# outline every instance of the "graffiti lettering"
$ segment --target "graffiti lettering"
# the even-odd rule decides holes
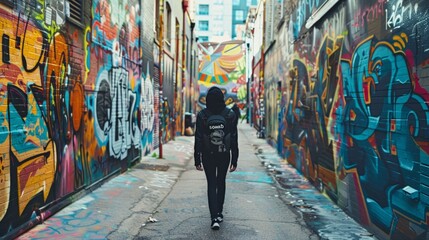
[[[336,192],[336,183],[334,173],[334,159],[332,145],[332,141],[330,137],[329,121],[336,95],[336,89],[338,85],[339,64],[341,56],[344,38],[340,37],[334,39],[326,37],[320,47],[317,58],[317,71],[314,79],[311,80],[306,66],[302,61],[295,59],[293,62],[293,69],[290,74],[292,79],[291,99],[286,114],[286,118],[287,128],[285,134],[287,149],[285,154],[289,161],[306,176],[315,181],[321,181],[326,187],[328,191]],[[319,177],[324,174],[324,178]]]
[[[124,159],[131,161],[148,152],[152,147],[154,112],[153,86],[148,73],[146,79],[142,78],[141,66],[142,62],[141,35],[140,1],[109,1],[101,0],[81,5],[92,9],[83,9],[87,14],[91,13],[92,25],[85,26],[85,31],[66,22],[67,0],[38,0],[36,1],[15,1],[11,7],[0,6],[0,35],[1,39],[0,60],[0,238],[9,232],[14,230],[34,216],[34,211],[79,189],[85,184],[90,184],[126,165]],[[145,152],[141,151],[143,145]]]
[[[418,11],[418,3],[414,4],[410,3],[408,5],[404,6],[403,4],[403,0],[398,0],[396,3],[388,4],[391,5],[391,9],[386,9],[386,29],[388,30],[395,29],[401,27],[404,22],[406,17],[408,16],[408,19],[411,19],[413,14],[416,14]]]
[[[141,90],[142,96],[142,101],[141,122],[141,129],[144,130],[151,132],[153,129],[155,115],[154,108],[154,102],[153,85],[150,78],[146,77],[142,82]]]
[[[64,35],[52,29],[41,29],[37,28],[31,17],[25,18],[5,13],[0,9],[0,14],[3,28],[0,32],[2,39],[0,74],[0,132],[0,146],[2,150],[0,156],[0,194],[3,202],[0,202],[0,232],[5,232],[16,221],[20,221],[30,215],[34,209],[48,202],[48,198],[52,192],[57,171],[66,162],[60,161],[65,157],[59,154],[58,148],[66,144],[64,140],[67,124],[69,119],[67,113],[64,100],[66,95],[63,87],[67,80],[69,71],[68,45]],[[59,185],[73,178],[73,174],[67,177],[57,180]],[[59,195],[70,190],[65,188]]]
[[[373,22],[383,16],[385,7],[385,0],[378,0],[374,5],[364,8],[358,8],[356,13],[354,16],[354,20],[353,27],[358,28],[365,27],[366,24],[369,24]]]
[[[129,88],[128,75],[128,70],[121,68],[112,68],[109,72],[103,71],[97,88],[96,101],[96,113],[98,125],[98,135],[102,142],[109,140],[110,155],[120,159],[125,159],[127,156],[127,151],[131,146],[133,142],[132,125],[132,113],[136,103],[136,97],[135,93],[131,92]],[[135,146],[140,142],[134,142]]]
[[[111,128],[109,142],[111,155],[121,159],[125,159],[127,155],[127,151],[131,146],[131,127],[132,109],[134,109],[136,99],[134,94],[129,91],[128,73],[125,69],[117,68],[113,68],[109,73],[109,77],[111,85],[112,106],[111,115]]]
[[[34,85],[28,85],[26,89],[27,93],[18,87],[11,84],[7,84],[7,95],[4,96],[9,100],[8,109],[8,121],[9,129],[14,129],[10,134],[10,159],[6,159],[18,166],[16,169],[12,168],[12,163],[9,167],[9,173],[5,172],[4,174],[10,174],[17,175],[18,192],[20,197],[18,200],[18,211],[21,216],[30,200],[39,193],[43,193],[43,200],[46,201],[52,186],[56,169],[56,146],[51,140],[46,122],[42,120],[46,118],[40,108],[38,103],[43,101],[43,99],[36,99],[41,97],[41,88]],[[43,179],[43,185],[38,184],[41,179]],[[11,184],[8,180],[5,184]],[[6,179],[11,179],[7,176]]]
[[[402,51],[395,49],[390,43],[380,42],[375,45],[373,38],[368,38],[356,49],[350,62],[342,61],[344,92],[346,103],[344,114],[345,120],[345,131],[354,143],[348,150],[348,156],[345,160],[344,165],[346,169],[356,168],[365,170],[359,172],[359,178],[368,208],[369,215],[372,221],[387,232],[394,220],[393,209],[407,215],[416,214],[417,206],[403,205],[396,205],[396,201],[403,202],[397,198],[396,192],[407,186],[419,190],[420,184],[429,185],[424,176],[419,180],[406,177],[398,179],[393,176],[399,172],[403,176],[418,175],[419,168],[416,164],[429,157],[428,155],[415,139],[426,137],[421,131],[429,126],[428,107],[422,97],[413,92],[412,81],[405,56]],[[382,198],[391,199],[391,202],[385,202]],[[372,163],[361,161],[357,159],[366,159]],[[362,156],[358,158],[354,157],[358,152]],[[390,171],[395,166],[395,172]],[[378,184],[373,184],[376,178]]]
[[[347,33],[344,27],[344,23],[346,22],[346,10],[345,8],[341,8],[333,14],[332,18],[329,18],[328,21],[324,21],[323,25],[323,29],[325,29],[327,34],[335,36],[343,36],[347,35]]]

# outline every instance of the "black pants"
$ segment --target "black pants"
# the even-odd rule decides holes
[[[206,176],[208,187],[208,200],[210,213],[212,219],[216,217],[218,213],[222,213],[225,196],[226,185],[225,181],[230,162],[230,154],[218,154],[214,155],[210,154],[206,154],[205,157],[203,154],[203,163],[204,171]]]

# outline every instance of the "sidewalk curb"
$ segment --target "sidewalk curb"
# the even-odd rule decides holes
[[[267,173],[272,177],[279,192],[279,196],[285,204],[292,207],[302,217],[304,224],[322,239],[327,239],[341,237],[353,239],[359,239],[363,238],[368,239],[377,239],[375,235],[369,231],[357,222],[332,201],[322,190],[322,192],[298,171],[298,170],[285,160],[280,157],[274,147],[266,143],[268,145],[257,145],[255,154],[266,169]],[[341,225],[349,230],[342,232],[336,231],[337,225]]]

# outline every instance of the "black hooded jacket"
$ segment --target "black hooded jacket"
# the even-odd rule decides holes
[[[205,154],[209,154],[204,152],[204,146],[203,135],[205,130],[203,129],[204,121],[204,116],[207,115],[206,112],[207,110],[214,114],[220,114],[226,107],[224,100],[224,95],[222,91],[217,87],[211,87],[208,92],[206,98],[206,104],[207,108],[199,112],[197,116],[195,136],[194,155],[195,166],[200,165],[202,161],[202,156]],[[231,130],[231,164],[237,167],[238,155],[238,141],[236,119],[236,115],[231,109],[225,118],[231,126],[230,128]]]
[[[238,108],[237,104],[234,104],[232,108],[230,109],[233,110],[236,115],[236,122],[234,123],[238,124],[238,122],[241,117],[241,115],[239,107]]]

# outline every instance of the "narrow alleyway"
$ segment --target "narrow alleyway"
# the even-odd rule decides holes
[[[256,138],[256,131],[243,122],[239,127],[240,158],[237,172],[228,175],[226,200],[224,212],[224,220],[219,231],[211,231],[206,192],[206,184],[204,173],[196,171],[193,166],[192,154],[193,137],[178,137],[164,146],[164,159],[147,156],[131,170],[106,182],[103,186],[72,204],[19,238],[26,239],[133,239],[374,239],[371,235],[314,188],[292,168],[282,164],[275,151],[265,140]]]
[[[301,216],[295,213],[278,198],[278,193],[273,184],[273,179],[268,175],[255,154],[254,142],[251,138],[256,138],[256,134],[242,125],[239,132],[240,154],[237,171],[227,176],[227,191],[224,210],[224,221],[221,225],[220,231],[214,231],[210,229],[210,219],[206,194],[206,180],[203,172],[194,171],[191,161],[186,170],[180,178],[167,198],[162,202],[154,216],[159,222],[152,224],[148,224],[139,231],[140,239],[298,239],[318,239],[306,226]]]

